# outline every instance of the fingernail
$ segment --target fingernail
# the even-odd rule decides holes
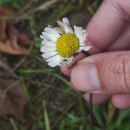
[[[79,63],[81,64],[77,64],[76,67],[72,70],[71,77],[71,81],[78,90],[81,91],[85,92],[90,91],[100,90],[100,84],[99,82],[97,70],[94,64],[86,63]]]

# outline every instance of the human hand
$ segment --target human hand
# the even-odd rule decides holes
[[[67,75],[69,75],[71,79],[72,87],[76,90],[82,91],[86,93],[84,96],[85,99],[88,100],[88,93],[94,93],[93,100],[93,104],[98,104],[103,102],[110,98],[111,98],[112,103],[118,108],[126,108],[130,107],[130,99],[129,101],[130,95],[130,51],[126,51],[126,50],[130,50],[130,0],[125,0],[125,2],[121,0],[104,0],[101,5],[100,7],[88,25],[87,30],[89,33],[89,40],[92,46],[92,50],[91,48],[88,54],[93,55],[86,58],[82,59],[84,57],[83,54],[77,55],[79,56],[75,59],[79,63],[72,68],[70,69],[65,68],[61,68],[62,72]],[[98,52],[106,52],[104,53],[97,54],[95,53],[100,53]]]

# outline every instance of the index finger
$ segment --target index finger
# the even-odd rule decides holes
[[[87,30],[89,34],[89,40],[93,47],[90,51],[90,54],[92,54],[104,51],[104,49],[105,49],[111,45],[123,32],[127,27],[129,23],[130,17],[130,1],[128,0],[127,0],[124,2],[121,0],[104,0],[101,5],[100,7],[94,16],[89,23],[87,27]]]

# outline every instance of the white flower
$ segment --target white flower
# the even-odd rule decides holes
[[[80,27],[76,26],[74,26],[74,32],[70,25],[68,18],[64,18],[63,17],[62,22],[58,20],[57,22],[60,27],[53,27],[49,25],[47,28],[46,26],[40,37],[43,39],[41,48],[41,52],[43,52],[42,56],[48,64],[48,65],[52,67],[66,65],[72,62],[73,59],[75,54],[79,53],[82,51],[87,51],[92,47],[85,44],[85,41],[88,35],[88,33]]]

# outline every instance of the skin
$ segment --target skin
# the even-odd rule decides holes
[[[84,97],[88,102],[88,93],[93,93],[93,104],[99,104],[104,102],[110,98],[114,106],[120,109],[129,108],[130,106],[130,64],[130,20],[130,0],[125,0],[125,2],[122,0],[104,0],[98,10],[90,21],[86,29],[89,33],[88,40],[86,43],[93,45],[89,52],[90,56],[86,58],[84,54],[80,54],[75,58],[74,62],[77,62],[77,65],[68,69],[62,66],[61,70],[65,75],[70,76],[72,86],[76,91],[80,91],[85,92]],[[96,73],[89,73],[90,69],[94,67]],[[96,74],[96,80],[94,79]],[[95,88],[92,86],[96,86]]]

